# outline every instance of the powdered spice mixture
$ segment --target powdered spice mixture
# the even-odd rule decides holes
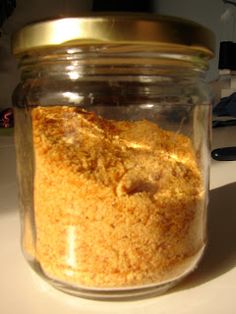
[[[202,180],[190,139],[185,136],[161,129],[154,123],[147,121],[118,121],[106,120],[94,113],[74,107],[53,107],[37,107],[32,110],[33,140],[35,159],[34,192],[34,201],[36,236],[35,257],[47,276],[79,286],[96,287],[123,287],[159,283],[177,277],[190,267],[192,260],[205,243],[202,227],[203,203]],[[32,243],[31,239],[25,239],[27,251],[27,243]]]

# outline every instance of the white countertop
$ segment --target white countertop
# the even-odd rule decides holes
[[[6,137],[0,136],[0,264],[0,314],[94,314],[99,313],[106,314],[130,314],[134,313],[157,314],[236,314],[236,308],[236,172],[236,162],[212,162],[211,173],[211,184],[208,227],[209,233],[209,244],[205,255],[198,269],[178,286],[162,296],[138,301],[124,302],[111,302],[93,301],[70,296],[56,290],[48,285],[34,273],[23,258],[20,248],[20,229],[15,178],[15,164],[13,140],[10,136]],[[213,139],[213,147],[236,145],[236,127],[215,129]]]

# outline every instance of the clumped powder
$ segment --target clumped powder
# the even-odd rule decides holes
[[[162,129],[152,122],[146,121],[120,121],[106,120],[94,113],[74,107],[55,106],[53,107],[37,107],[32,110],[33,144],[35,157],[34,190],[34,214],[36,233],[36,240],[34,253],[43,270],[49,277],[78,286],[115,288],[159,283],[177,277],[190,267],[192,260],[203,246],[204,238],[202,227],[203,203],[203,192],[202,179],[190,139],[186,136]],[[30,239],[25,240],[27,251],[27,243],[33,243]]]

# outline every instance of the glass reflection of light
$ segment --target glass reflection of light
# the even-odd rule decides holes
[[[75,80],[81,77],[81,76],[78,72],[74,71],[70,71],[72,72],[68,72],[68,75],[71,80]]]
[[[75,253],[77,248],[76,247],[76,237],[77,239],[76,232],[76,227],[74,226],[68,226],[67,229],[67,237],[66,241],[67,241],[66,247],[67,247],[66,261],[66,265],[67,265],[73,268],[76,268],[77,264],[76,255]]]
[[[63,95],[64,97],[69,99],[69,101],[74,102],[76,101],[77,102],[81,101],[83,98],[82,96],[77,93],[73,92],[64,92]]]
[[[139,108],[145,109],[149,109],[154,107],[154,104],[144,104],[139,106],[141,107]]]

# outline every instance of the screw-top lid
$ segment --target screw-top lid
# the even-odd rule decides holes
[[[198,24],[178,18],[164,17],[152,14],[111,14],[105,13],[103,14],[71,18],[66,18],[35,23],[24,27],[14,35],[12,50],[15,55],[19,55],[34,50],[42,49],[59,46],[77,46],[92,44],[113,44],[117,45],[126,44],[133,44],[145,46],[145,50],[158,51],[177,52],[191,54],[197,54],[203,57],[210,58],[213,56],[215,42],[213,32]]]

